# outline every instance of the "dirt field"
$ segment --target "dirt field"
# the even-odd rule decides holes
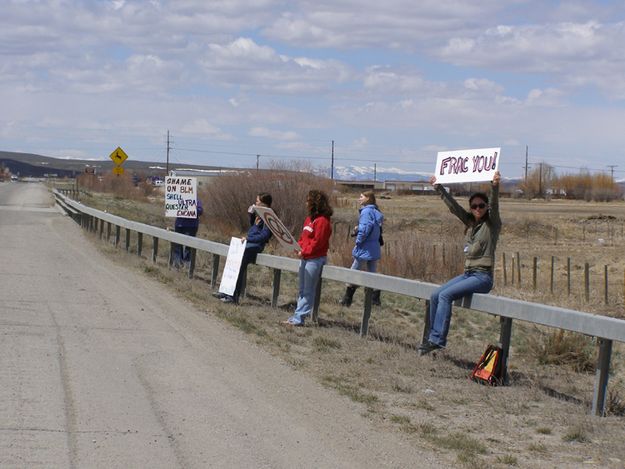
[[[552,331],[515,321],[510,361],[511,386],[494,388],[481,386],[467,380],[467,375],[487,344],[498,340],[498,319],[464,309],[455,310],[446,352],[421,358],[414,353],[422,332],[423,303],[383,293],[383,306],[373,312],[369,339],[360,339],[354,332],[361,315],[362,292],[357,292],[355,304],[349,310],[336,304],[344,285],[324,285],[319,325],[287,331],[278,324],[288,315],[295,297],[295,276],[285,275],[280,310],[268,308],[270,272],[252,265],[249,275],[248,296],[240,306],[225,305],[209,296],[209,257],[198,256],[198,278],[190,282],[182,273],[167,269],[164,256],[156,266],[97,241],[97,245],[119,260],[181,292],[202,308],[255,337],[257,342],[283,360],[327,386],[361,404],[363,414],[385,429],[406,433],[417,442],[430,446],[451,464],[474,467],[625,467],[625,451],[623,346],[616,343],[613,357],[608,418],[593,418],[588,415],[595,375],[588,369],[595,363],[593,340],[573,335],[559,336]],[[625,207],[623,203],[598,204],[581,202],[501,200],[504,227],[499,244],[495,294],[560,305],[586,311],[623,317],[623,272],[625,265],[621,252]],[[383,265],[409,240],[432,240],[431,244],[443,244],[457,239],[461,228],[436,197],[403,196],[378,200],[387,218],[385,234],[389,247]],[[160,203],[154,207],[93,197],[93,204],[126,217],[159,219]],[[339,230],[350,225],[355,218],[355,197],[339,204],[334,218]],[[507,285],[503,281],[502,257],[505,252],[508,263],[518,253],[521,259],[521,283],[511,284],[512,270],[507,264]],[[583,292],[583,264],[590,263],[590,299],[586,301]],[[566,292],[566,257],[571,257],[573,293]],[[609,302],[604,304],[603,265],[609,265]],[[554,293],[550,291],[549,268],[551,256],[555,256]],[[536,292],[532,280],[533,256],[539,257]],[[344,265],[345,255],[336,252],[330,262]],[[428,257],[435,267],[441,248]],[[199,236],[216,239],[204,226]],[[447,257],[454,248],[448,246]]]

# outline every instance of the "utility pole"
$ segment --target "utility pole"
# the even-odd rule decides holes
[[[169,164],[170,144],[170,134],[168,129],[167,132],[167,139],[166,158],[166,175],[169,176]]]
[[[528,145],[526,145],[525,165],[525,185],[527,189],[528,166]]]
[[[259,170],[259,164],[260,154],[257,154],[256,157],[256,169],[258,173]]]
[[[334,178],[334,140],[332,140],[331,149],[331,179],[333,182]]]
[[[614,168],[618,166],[619,165],[607,165],[607,167],[609,167],[611,171],[611,179],[614,180]]]
[[[374,163],[374,174],[373,178],[374,184],[377,180],[377,165],[378,164]]]

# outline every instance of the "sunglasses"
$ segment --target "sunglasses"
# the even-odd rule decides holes
[[[487,206],[486,205],[485,203],[480,203],[478,204],[473,204],[469,207],[473,210],[479,209],[483,209]]]

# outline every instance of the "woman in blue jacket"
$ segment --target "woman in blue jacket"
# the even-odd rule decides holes
[[[265,225],[262,219],[256,215],[252,205],[248,211],[250,218],[250,227],[246,236],[242,238],[242,242],[247,241],[242,260],[241,266],[233,295],[216,294],[224,303],[238,303],[248,265],[256,261],[257,254],[263,251],[264,247],[271,237],[272,233]],[[272,196],[268,193],[261,193],[256,196],[255,206],[271,207],[272,201]]]
[[[377,263],[381,256],[381,246],[383,215],[377,206],[374,191],[364,191],[359,198],[360,207],[359,222],[354,231],[356,241],[352,253],[353,261],[351,269],[361,270],[364,266],[368,272],[377,272]],[[348,285],[344,295],[339,303],[344,306],[350,306],[357,286],[352,285]],[[380,305],[380,290],[374,290],[372,301],[376,305]]]

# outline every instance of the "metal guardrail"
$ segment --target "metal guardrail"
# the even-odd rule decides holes
[[[598,356],[591,412],[595,415],[605,415],[606,394],[613,341],[625,342],[625,320],[547,305],[485,294],[474,294],[456,301],[455,305],[500,317],[500,341],[505,381],[507,383],[507,369],[513,319],[583,334],[597,338]],[[129,251],[131,231],[137,232],[137,254],[142,255],[143,235],[153,237],[152,261],[156,261],[160,239],[170,242],[170,265],[172,261],[172,244],[178,244],[192,248],[188,275],[193,278],[196,250],[207,252],[213,255],[211,279],[211,287],[216,288],[220,258],[227,256],[228,246],[220,243],[188,236],[152,226],[132,221],[88,207],[63,195],[64,190],[53,190],[57,203],[85,228],[109,240],[115,226],[115,246],[121,242],[121,228],[125,229],[125,248]],[[429,283],[331,266],[324,266],[318,289],[320,294],[323,281],[335,281],[365,287],[365,299],[360,329],[362,337],[367,334],[372,307],[372,293],[374,289],[426,300],[424,338],[429,328],[428,320],[429,298],[438,285]],[[256,264],[274,269],[272,299],[272,307],[277,306],[282,271],[299,272],[299,260],[265,254],[258,254]],[[318,321],[319,293],[311,316],[313,321]],[[106,235],[103,229],[106,223]]]

